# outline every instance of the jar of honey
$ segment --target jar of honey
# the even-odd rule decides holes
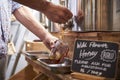
[[[57,62],[61,62],[64,58],[65,57],[67,56],[69,49],[68,44],[63,42],[62,40],[57,40],[54,45],[55,46],[51,49],[51,53],[49,54],[49,58],[53,60],[57,60]]]

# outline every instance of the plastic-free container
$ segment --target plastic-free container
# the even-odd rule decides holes
[[[51,52],[49,56],[50,59],[57,60],[59,62],[60,62],[64,59],[63,58],[67,56],[69,49],[68,45],[67,44],[67,43],[62,42],[64,41],[58,40],[57,40],[55,44],[54,45],[54,46],[51,50]]]

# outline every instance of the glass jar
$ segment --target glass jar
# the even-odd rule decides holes
[[[65,57],[68,55],[69,48],[67,43],[65,43],[61,40],[57,40],[54,45],[54,46],[51,50],[51,52],[49,56],[50,59],[55,60],[58,62],[61,62],[64,58]]]

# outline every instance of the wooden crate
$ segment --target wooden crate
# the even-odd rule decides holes
[[[38,42],[30,41],[26,41],[25,43],[25,47],[26,51],[45,51],[50,52],[50,50],[45,46],[43,42]]]

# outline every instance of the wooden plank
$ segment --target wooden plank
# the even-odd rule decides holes
[[[37,74],[33,71],[33,67],[31,65],[27,65],[26,67],[19,72],[12,76],[11,76],[9,80],[32,80]]]
[[[81,80],[114,80],[112,79],[108,79],[103,77],[99,77],[91,75],[83,74],[75,72],[74,72],[70,74],[72,75],[71,76],[74,78]]]

